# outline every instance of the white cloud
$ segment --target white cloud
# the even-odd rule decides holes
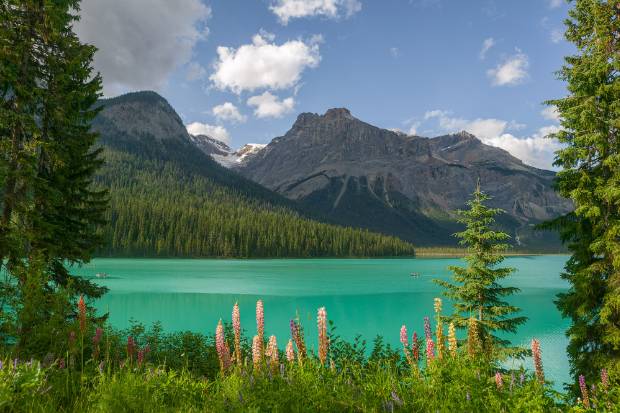
[[[224,127],[197,122],[194,122],[187,125],[186,126],[187,131],[192,135],[206,135],[225,143],[228,145],[230,144],[230,136],[228,132]]]
[[[546,136],[559,130],[558,126],[552,125],[541,128],[530,136],[518,137],[505,131],[509,129],[519,129],[523,126],[513,121],[509,122],[503,120],[491,118],[481,118],[470,120],[451,116],[450,111],[435,110],[427,112],[424,116],[425,120],[436,119],[441,130],[447,133],[452,133],[464,130],[478,137],[483,143],[504,149],[527,164],[533,166],[544,169],[551,169],[555,151],[561,147],[557,140],[546,138]]]
[[[212,113],[218,120],[236,122],[244,122],[246,119],[246,117],[240,113],[239,109],[231,102],[226,102],[212,108]]]
[[[279,45],[272,43],[273,39],[263,33],[259,33],[253,37],[252,44],[243,45],[237,49],[221,46],[217,48],[218,59],[215,65],[215,72],[209,77],[215,86],[221,90],[229,89],[238,94],[244,91],[252,91],[260,88],[279,89],[284,89],[294,86],[299,82],[302,72],[307,68],[316,67],[320,61],[319,46],[316,38],[306,43],[301,40],[292,40]]]
[[[81,20],[75,23],[75,30],[82,41],[93,44],[98,48],[94,60],[94,68],[103,75],[104,95],[111,96],[137,89],[159,89],[164,86],[170,74],[178,67],[190,61],[193,49],[197,42],[206,38],[208,30],[205,24],[211,13],[210,9],[199,0],[179,0],[172,2],[168,0],[83,0],[80,5],[80,14]]]
[[[394,58],[396,58],[400,56],[400,50],[396,47],[392,47],[389,49],[390,55]]]
[[[541,112],[541,114],[545,119],[554,121],[559,122],[560,118],[560,114],[555,106],[546,106]]]
[[[329,18],[337,18],[342,15],[349,17],[361,10],[363,4],[358,0],[275,0],[269,8],[279,19],[282,24],[287,25],[290,19],[317,16],[323,16]]]
[[[187,68],[186,75],[186,79],[189,81],[199,80],[205,78],[207,72],[205,68],[201,65],[195,62],[191,62],[188,66]]]
[[[553,29],[550,34],[551,41],[556,44],[560,42],[564,39],[564,34],[562,30],[558,29]]]
[[[529,66],[529,61],[527,56],[519,50],[517,49],[517,53],[509,57],[499,64],[493,69],[488,69],[487,74],[491,79],[493,85],[497,86],[512,85],[516,85],[523,82],[528,76],[527,70]]]
[[[295,102],[292,96],[282,100],[278,100],[278,97],[267,91],[262,94],[250,97],[247,101],[247,105],[255,107],[254,113],[258,118],[275,117],[280,117],[287,113],[291,112],[294,108]]]
[[[492,38],[488,38],[483,41],[482,47],[479,53],[479,59],[484,60],[488,51],[496,44],[494,39],[491,37]]]
[[[552,8],[557,8],[561,6],[563,1],[564,0],[548,0],[549,7]]]

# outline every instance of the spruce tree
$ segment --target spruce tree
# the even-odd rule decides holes
[[[582,373],[588,382],[597,379],[601,368],[620,370],[620,0],[576,0],[566,22],[566,39],[574,44],[577,53],[565,58],[565,64],[559,72],[559,78],[567,83],[568,96],[547,103],[556,107],[561,117],[561,131],[554,135],[564,146],[556,154],[555,165],[562,168],[557,177],[557,188],[560,194],[574,201],[575,211],[547,225],[558,229],[563,240],[572,254],[566,265],[563,277],[571,283],[568,292],[560,294],[556,304],[563,314],[572,321],[567,333],[569,343],[568,350],[574,382],[573,389],[578,391],[577,378]]]
[[[92,109],[100,94],[101,78],[92,74],[91,63],[95,48],[81,44],[71,27],[77,16],[79,1],[11,0],[0,2],[0,141],[0,208],[0,264],[5,275],[1,291],[4,295],[0,304],[0,329],[6,342],[17,342],[17,351],[23,354],[36,354],[51,348],[50,343],[65,343],[67,338],[62,335],[75,312],[72,304],[78,295],[99,297],[105,290],[82,278],[70,274],[67,265],[87,262],[100,239],[96,236],[96,226],[101,224],[106,204],[106,194],[93,189],[92,175],[100,165],[99,152],[92,149],[97,136],[90,132],[90,122],[97,112]]]
[[[519,348],[510,348],[510,341],[496,335],[500,332],[515,333],[518,326],[526,321],[526,317],[514,316],[520,309],[507,303],[505,298],[519,291],[516,287],[505,287],[498,282],[513,273],[514,269],[500,266],[505,257],[503,254],[509,246],[505,243],[510,237],[506,233],[493,229],[496,215],[503,211],[499,209],[490,208],[484,203],[491,198],[482,191],[478,182],[471,200],[467,202],[469,209],[457,211],[459,217],[458,222],[465,225],[465,230],[454,235],[460,239],[459,243],[467,248],[468,253],[465,257],[467,267],[449,266],[454,282],[434,280],[447,290],[443,293],[452,300],[455,314],[445,317],[446,322],[452,322],[460,329],[467,328],[471,318],[475,318],[478,332],[478,340],[483,351],[499,356],[523,354]]]

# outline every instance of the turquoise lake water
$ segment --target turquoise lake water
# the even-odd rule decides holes
[[[400,325],[406,324],[411,335],[414,330],[423,335],[423,316],[433,316],[433,298],[440,296],[440,288],[431,279],[449,279],[448,266],[463,264],[459,259],[418,258],[414,259],[315,259],[237,260],[143,259],[96,259],[76,272],[90,277],[100,272],[110,274],[109,278],[96,280],[111,290],[96,304],[102,312],[109,311],[111,324],[120,328],[128,327],[130,317],[145,324],[160,321],[166,331],[188,330],[212,334],[219,319],[230,323],[232,306],[239,301],[242,326],[250,336],[255,334],[255,301],[260,298],[264,301],[266,334],[275,334],[281,348],[289,339],[289,320],[299,313],[309,338],[316,337],[316,310],[325,305],[330,320],[334,320],[339,336],[351,340],[358,333],[369,342],[379,333],[391,344],[400,348],[399,337]],[[567,341],[564,334],[569,322],[562,319],[553,302],[556,294],[569,287],[560,277],[567,256],[527,256],[507,258],[506,264],[517,269],[516,273],[506,280],[506,284],[519,287],[522,291],[510,301],[520,307],[529,320],[512,339],[513,343],[529,345],[531,338],[540,339],[546,376],[555,381],[557,388],[568,379],[569,368],[565,350]],[[450,310],[448,303],[444,300],[444,313]],[[316,347],[316,341],[309,340],[310,347]],[[411,272],[420,273],[419,277],[410,277]]]

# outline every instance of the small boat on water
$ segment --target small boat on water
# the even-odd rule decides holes
[[[416,272],[412,272],[411,271],[410,276],[415,277],[419,277],[420,275],[421,274]]]
[[[96,276],[98,278],[107,278],[108,276],[108,274],[106,273],[97,273]]]

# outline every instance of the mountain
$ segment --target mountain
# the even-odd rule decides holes
[[[419,245],[455,245],[455,239],[450,235],[461,227],[454,222],[454,210],[463,209],[479,178],[484,191],[494,197],[488,204],[506,210],[499,220],[500,226],[512,235],[515,246],[527,249],[557,248],[559,244],[552,234],[533,231],[535,224],[569,211],[572,206],[569,201],[558,196],[552,187],[555,173],[528,166],[502,149],[486,145],[469,133],[464,132],[432,138],[412,136],[376,127],[355,118],[346,108],[329,109],[324,115],[301,113],[291,129],[283,136],[277,138],[237,169],[245,176],[260,184],[327,216],[331,221],[397,236]]]
[[[215,161],[221,165],[230,168],[234,168],[238,167],[255,155],[266,146],[265,144],[247,143],[237,151],[232,150],[227,144],[209,136],[205,135],[189,135],[192,143],[205,154],[210,156]]]
[[[91,127],[100,133],[99,143],[105,163],[96,178],[95,184],[110,191],[110,204],[106,225],[100,230],[105,244],[99,252],[100,256],[264,257],[379,256],[413,255],[413,246],[399,239],[369,232],[319,222],[296,203],[220,165],[196,147],[201,144],[218,146],[217,150],[225,153],[227,148],[210,138],[190,136],[178,115],[165,99],[153,92],[138,92],[99,101],[100,110]]]

